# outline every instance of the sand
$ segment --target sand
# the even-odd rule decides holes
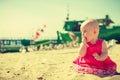
[[[31,52],[23,53],[18,53],[20,52],[14,53],[10,53],[0,54],[0,80],[120,80],[120,75],[116,75],[108,77],[101,78],[97,76],[88,74],[82,74],[78,73],[73,69],[72,65],[72,61],[78,56],[78,52],[79,48],[65,48],[67,49],[51,50],[44,50]],[[117,64],[117,71],[120,72],[120,49],[120,45],[114,45],[113,47],[109,49],[109,55],[113,61],[115,61]]]

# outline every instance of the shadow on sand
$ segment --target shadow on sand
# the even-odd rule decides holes
[[[114,76],[111,76],[113,77],[108,80],[120,80],[120,73],[116,73]]]
[[[116,74],[112,76],[113,77],[108,80],[120,80],[120,73],[116,73]]]

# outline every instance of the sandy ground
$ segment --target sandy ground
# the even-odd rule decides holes
[[[82,74],[78,73],[73,69],[72,65],[72,61],[78,56],[78,52],[79,48],[69,48],[69,49],[51,50],[44,51],[46,50],[32,52],[22,53],[10,53],[0,54],[0,80],[120,80],[120,75],[117,75],[110,77],[101,78],[97,76],[88,74]],[[120,45],[116,45],[109,49],[109,55],[112,59],[112,60],[116,62],[118,67],[117,66],[117,71],[120,72]]]

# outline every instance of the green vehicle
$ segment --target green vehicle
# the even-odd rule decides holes
[[[110,24],[113,23],[114,23],[109,17],[107,14],[106,17],[102,19],[95,19],[97,20],[99,24],[100,30],[99,38],[101,38],[107,41],[114,39],[118,41],[119,44],[120,40],[120,26],[112,26],[111,28]],[[62,32],[58,31],[59,34],[61,38],[64,42],[64,43],[69,42],[71,42],[72,41],[70,37],[69,32],[73,32],[71,33],[75,34],[75,36],[79,38],[79,41],[77,42],[81,42],[81,36],[80,27],[82,22],[84,22],[84,20],[77,20],[79,21],[73,20],[67,20],[70,18],[66,18],[68,19],[66,20],[64,25],[63,28],[63,30],[66,32]]]
[[[19,52],[21,48],[24,48],[25,51],[28,52],[30,47],[34,47],[33,46],[37,48],[38,49],[39,49],[41,44],[43,44],[45,47],[45,45],[49,45],[50,41],[51,40],[45,40],[37,41],[33,42],[33,40],[27,39],[0,39],[0,51],[1,53],[10,52]]]
[[[1,53],[6,52],[14,52],[19,51],[20,47],[22,46],[21,41],[20,39],[0,39],[0,52],[3,52]]]

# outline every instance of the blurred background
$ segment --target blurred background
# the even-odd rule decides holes
[[[76,42],[78,43],[81,41],[80,26],[83,21],[88,18],[93,18],[97,20],[101,29],[99,37],[106,40],[107,41],[114,39],[119,43],[120,41],[120,16],[119,18],[120,10],[120,0],[0,0],[0,49],[4,51],[12,46],[16,47],[17,45],[17,50],[18,50],[23,46],[31,46],[31,44],[40,47],[42,42],[44,46],[45,44],[49,45],[52,44],[52,48],[54,44],[64,44],[71,43],[71,42],[75,44]]]
[[[25,38],[30,39],[34,36],[37,29],[39,29],[43,28],[44,25],[46,25],[46,30],[45,28],[44,33],[41,33],[41,38],[43,39],[47,38],[51,38],[51,37],[55,38],[57,37],[56,32],[58,30],[62,30],[65,23],[66,18],[69,14],[69,20],[85,20],[86,18],[90,18],[101,19],[105,18],[105,15],[109,15],[112,20],[116,25],[120,24],[120,20],[119,16],[120,12],[120,4],[119,6],[120,1],[118,0],[0,0],[0,38]]]

